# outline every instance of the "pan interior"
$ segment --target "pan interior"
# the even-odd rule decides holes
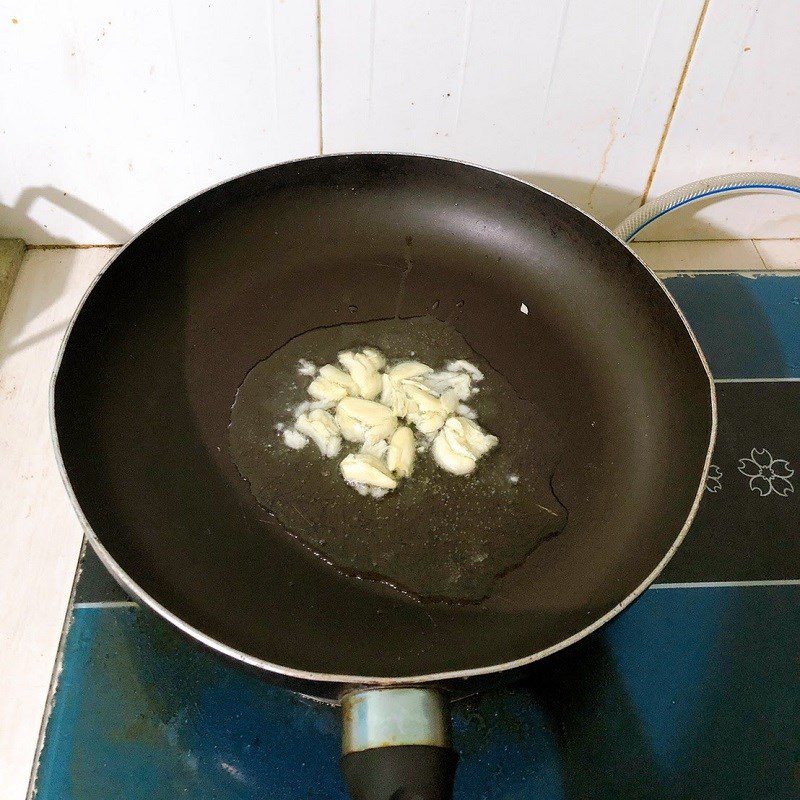
[[[69,336],[55,385],[56,429],[66,472],[82,510],[102,545],[133,582],[194,629],[253,657],[293,669],[325,674],[397,677],[484,667],[524,657],[569,638],[619,604],[647,577],[670,549],[692,509],[712,432],[709,380],[690,335],[661,287],[626,248],[585,215],[535,188],[479,168],[424,157],[361,155],[329,157],[281,165],[236,179],[183,204],[142,233],[120,254],[89,295]],[[428,313],[434,296],[440,320],[458,313],[458,330],[522,397],[535,399],[540,410],[562,433],[562,453],[551,482],[569,517],[562,533],[543,542],[478,605],[424,604],[374,582],[356,580],[331,568],[290,537],[254,497],[231,457],[228,434],[231,400],[252,366],[300,333],[319,327]]]

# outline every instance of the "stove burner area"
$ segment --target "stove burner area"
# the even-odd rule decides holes
[[[745,277],[715,274],[669,279],[665,283],[692,324],[718,381],[719,433],[703,501],[687,538],[654,587],[609,625],[576,645],[535,664],[513,688],[494,688],[453,704],[453,742],[460,755],[455,798],[616,798],[716,797],[785,800],[798,797],[797,740],[800,683],[796,680],[800,629],[800,349],[798,337],[800,277]],[[77,585],[71,626],[63,644],[62,668],[42,746],[36,778],[37,800],[150,800],[155,797],[274,798],[317,797],[344,800],[348,796],[338,768],[341,728],[337,709],[303,698],[197,649],[149,611],[127,601],[93,553],[87,551]],[[730,331],[730,320],[738,320],[742,329]]]

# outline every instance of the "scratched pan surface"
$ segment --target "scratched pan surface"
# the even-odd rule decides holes
[[[64,471],[95,547],[124,586],[187,633],[222,653],[301,681],[408,678],[481,673],[538,656],[585,633],[642,589],[683,534],[695,507],[713,435],[713,387],[696,343],[667,295],[652,275],[609,232],[569,205],[522,182],[477,167],[418,156],[358,154],[293,162],[251,173],[191,199],[151,225],[121,251],[90,292],[69,333],[54,385],[54,420]],[[563,454],[553,477],[553,488],[569,515],[564,531],[544,542],[479,605],[425,604],[375,583],[344,576],[301,547],[258,505],[230,457],[228,431],[231,403],[245,375],[258,361],[294,336],[314,327],[393,316],[403,282],[400,315],[424,315],[435,297],[442,320],[458,305],[458,328],[523,396],[532,396],[563,433]]]

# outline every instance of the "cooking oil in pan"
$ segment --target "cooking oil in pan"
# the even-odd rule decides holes
[[[335,567],[348,574],[385,582],[418,598],[473,603],[488,596],[496,579],[521,563],[537,544],[565,527],[567,514],[551,490],[551,474],[561,452],[558,430],[534,403],[517,395],[508,381],[474,350],[454,327],[431,316],[407,319],[397,318],[314,329],[298,336],[260,362],[245,377],[231,410],[230,441],[233,460],[260,504],[274,514],[286,530]],[[335,362],[338,352],[366,345],[377,347],[392,361],[414,359],[433,365],[462,358],[475,364],[485,375],[479,394],[471,402],[484,428],[500,437],[500,445],[481,461],[472,475],[456,476],[443,472],[426,453],[418,456],[413,475],[381,500],[357,494],[340,479],[338,463],[348,453],[344,449],[336,459],[324,459],[313,446],[296,451],[283,446],[281,428],[289,411],[303,397],[310,378],[297,373],[301,359],[321,364]]]

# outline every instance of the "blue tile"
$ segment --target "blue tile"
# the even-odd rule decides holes
[[[665,283],[692,326],[708,359],[712,373],[717,378],[742,377],[800,377],[800,276],[766,276],[751,278],[739,275],[715,274],[695,277],[681,276],[668,279]]]
[[[490,691],[455,706],[453,734],[461,755],[456,798],[549,798],[732,797],[796,798],[797,720],[800,686],[794,676],[800,632],[800,587],[784,587],[651,590],[628,612],[587,641],[536,666],[516,687]],[[339,724],[335,710],[307,702],[194,648],[143,609],[77,609],[65,652],[65,665],[41,761],[38,800],[91,800],[192,797],[238,798],[344,798],[346,794],[338,771]],[[775,648],[775,642],[796,644]]]

